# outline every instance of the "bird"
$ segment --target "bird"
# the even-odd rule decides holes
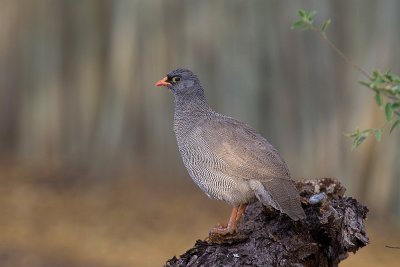
[[[208,197],[225,201],[233,207],[227,224],[219,224],[210,230],[210,235],[227,235],[236,233],[238,222],[245,210],[247,205],[258,200],[266,206],[271,207],[287,215],[294,221],[305,219],[306,215],[301,205],[301,199],[298,191],[290,175],[287,165],[273,146],[253,128],[247,124],[231,117],[220,114],[214,111],[207,102],[203,88],[198,77],[190,69],[179,68],[170,72],[162,79],[154,84],[165,87],[173,93],[175,100],[175,106],[173,128],[181,158],[190,176],[193,180]]]

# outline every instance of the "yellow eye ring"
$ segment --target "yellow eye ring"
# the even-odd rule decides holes
[[[180,77],[179,76],[175,76],[170,80],[174,83],[175,83],[179,81],[180,81]]]

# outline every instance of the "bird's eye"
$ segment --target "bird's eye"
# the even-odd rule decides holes
[[[180,77],[176,76],[175,76],[171,79],[173,83],[175,83],[179,81],[180,81]]]

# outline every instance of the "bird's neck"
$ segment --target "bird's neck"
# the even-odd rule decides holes
[[[196,124],[196,123],[205,118],[208,117],[214,113],[210,106],[208,104],[204,95],[205,94],[190,94],[188,95],[175,95],[175,103],[174,126],[174,130],[177,135],[183,135],[190,131]]]

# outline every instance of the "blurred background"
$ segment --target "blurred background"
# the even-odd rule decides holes
[[[230,211],[229,205],[208,199],[187,175],[179,156],[172,128],[174,104],[172,95],[164,88],[156,88],[153,84],[171,70],[180,67],[189,68],[199,75],[210,103],[217,111],[245,121],[261,132],[280,152],[288,164],[294,179],[322,177],[337,177],[348,189],[347,193],[369,206],[368,228],[371,244],[346,260],[341,266],[394,266],[400,252],[384,245],[400,246],[400,198],[399,131],[389,136],[386,131],[380,144],[371,138],[355,151],[351,151],[351,140],[343,134],[359,128],[380,127],[384,122],[383,112],[374,104],[373,93],[357,83],[364,78],[347,65],[314,34],[289,29],[300,8],[317,11],[317,24],[330,17],[333,21],[327,32],[331,40],[348,56],[369,71],[380,69],[400,73],[399,29],[400,25],[400,2],[395,0],[309,1],[213,1],[43,0],[24,1],[0,0],[0,266],[68,266],[76,267],[159,266],[174,255],[180,255],[198,239],[205,237],[212,226],[227,219]]]

